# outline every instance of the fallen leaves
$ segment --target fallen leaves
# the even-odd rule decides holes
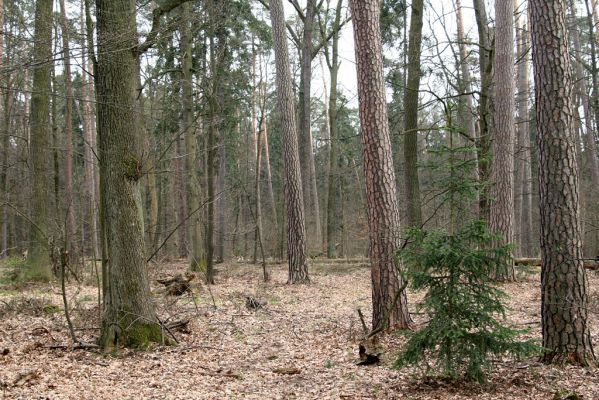
[[[156,348],[146,352],[121,350],[118,355],[104,354],[96,349],[79,349],[70,342],[62,313],[44,311],[43,306],[60,303],[60,296],[48,286],[32,286],[17,295],[0,294],[9,306],[0,324],[0,386],[6,398],[26,398],[87,399],[154,398],[177,399],[217,399],[226,398],[269,399],[552,399],[556,393],[567,395],[576,393],[586,400],[599,399],[599,378],[594,371],[577,368],[547,366],[531,360],[516,361],[499,360],[487,386],[415,378],[415,370],[396,370],[391,367],[396,353],[404,338],[395,334],[377,337],[378,343],[364,344],[364,355],[370,353],[379,356],[379,364],[363,367],[354,365],[363,331],[355,310],[363,309],[366,321],[370,319],[370,278],[368,269],[348,267],[336,262],[333,267],[314,268],[312,285],[286,286],[286,266],[271,266],[272,282],[263,283],[259,266],[220,264],[217,285],[200,289],[195,284],[182,296],[164,296],[163,284],[153,287],[160,318],[181,344]],[[535,323],[540,321],[538,273],[516,283],[503,284],[503,288],[510,294],[508,320],[518,326],[531,328],[528,337],[538,337],[540,333]],[[98,317],[95,286],[81,286],[70,290],[77,329],[85,343],[93,343],[98,334]],[[153,283],[160,277],[183,275],[186,265],[182,263],[153,268]],[[599,277],[591,272],[589,276],[591,294],[598,293]],[[599,325],[595,319],[591,320],[593,337],[598,339]],[[409,293],[410,304],[416,304],[422,293]],[[247,297],[253,298],[261,307],[247,307]],[[425,322],[415,315],[416,323]]]

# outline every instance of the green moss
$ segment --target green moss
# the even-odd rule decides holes
[[[193,272],[200,272],[205,273],[207,269],[207,260],[203,257],[199,259],[192,259],[190,262],[189,270]]]
[[[161,344],[164,340],[165,344],[171,344],[171,340],[166,337],[166,331],[164,334],[159,324],[141,323],[136,323],[129,327],[126,333],[126,346],[131,348],[146,349],[153,343]]]
[[[48,304],[43,307],[43,312],[47,314],[53,314],[58,312],[61,310],[59,306],[52,304]]]
[[[124,165],[125,176],[128,180],[135,181],[139,180],[142,176],[142,172],[141,164],[139,160],[136,156],[132,154],[128,154],[123,161]]]

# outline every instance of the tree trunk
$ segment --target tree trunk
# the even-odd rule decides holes
[[[32,225],[30,229],[30,238],[28,258],[32,274],[41,279],[50,279],[52,274],[47,250],[48,202],[48,154],[50,133],[50,107],[52,56],[52,20],[53,0],[36,0],[35,7],[35,22],[34,35],[35,39],[33,53],[34,63],[33,82],[31,100],[29,156],[30,176],[32,186],[31,207],[31,215]]]
[[[537,122],[540,185],[541,236],[542,271],[541,275],[543,348],[548,349],[542,358],[549,363],[571,363],[583,365],[594,363],[594,357],[587,317],[587,279],[583,263],[576,154],[574,142],[573,121],[574,109],[572,99],[573,82],[571,74],[567,31],[565,18],[566,0],[530,0],[529,7],[531,26]]]
[[[306,257],[306,236],[302,184],[300,168],[297,133],[295,121],[293,86],[291,75],[283,5],[281,0],[270,0],[270,8],[275,55],[276,73],[276,83],[279,107],[282,119],[283,141],[283,153],[285,173],[285,195],[287,208],[288,262],[288,283],[293,284],[309,282],[308,267]]]
[[[192,49],[191,23],[190,19],[192,12],[191,3],[186,3],[181,6],[181,25],[180,29],[181,37],[180,50],[181,66],[182,70],[181,77],[182,113],[180,128],[184,133],[185,143],[185,175],[187,179],[186,201],[187,205],[185,217],[189,218],[188,223],[189,257],[189,266],[192,271],[205,271],[207,264],[207,257],[203,232],[204,228],[202,220],[200,180],[199,167],[200,163],[199,140],[194,115]]]
[[[337,215],[339,186],[338,181],[339,176],[338,169],[338,149],[339,145],[338,138],[337,107],[337,91],[339,64],[339,35],[341,20],[341,12],[342,0],[339,0],[336,7],[331,48],[331,53],[330,57],[327,49],[325,53],[331,81],[328,108],[329,149],[328,160],[328,192],[327,196],[326,251],[328,258],[337,258],[336,244],[339,225],[336,216]]]
[[[418,122],[419,90],[421,73],[420,64],[423,18],[423,0],[412,0],[409,39],[407,82],[404,94],[404,147],[406,190],[406,199],[408,226],[418,228],[422,226],[422,216],[418,170]]]
[[[599,176],[599,168],[597,158],[597,147],[594,134],[588,131],[584,136],[586,154],[591,172],[591,177],[592,189],[589,197],[590,199],[585,220],[590,220],[591,230],[592,230],[589,251],[590,255],[595,256],[599,253],[599,231],[597,227],[599,220],[596,215],[599,211],[595,200],[597,195]],[[592,109],[595,119],[595,126],[599,128],[599,68],[597,64],[597,40],[590,40],[592,89],[591,94]],[[587,21],[590,37],[595,37],[599,38],[599,31],[595,34],[595,26],[597,14],[594,6],[591,11],[588,0],[584,0],[587,11]]]
[[[161,342],[163,335],[156,319],[146,267],[143,218],[140,188],[140,180],[143,174],[142,147],[136,100],[137,85],[136,78],[138,63],[135,0],[96,0],[96,11],[98,46],[98,59],[96,75],[96,91],[98,110],[98,125],[101,180],[102,223],[106,238],[107,279],[100,344],[106,349],[112,349],[120,345],[145,346],[150,342]]]
[[[518,19],[517,24],[518,36],[517,43],[519,43],[517,74],[517,93],[518,115],[517,130],[519,147],[520,173],[520,209],[518,213],[521,218],[514,220],[520,227],[520,250],[522,255],[528,256],[533,255],[533,247],[536,247],[534,238],[532,214],[533,213],[532,198],[532,164],[530,135],[529,112],[529,75],[528,77],[529,64],[528,60],[529,42],[526,24],[520,24]]]
[[[496,36],[494,66],[494,116],[495,137],[493,143],[492,182],[491,194],[492,198],[490,213],[490,230],[499,236],[497,245],[503,245],[513,243],[514,237],[514,196],[513,192],[514,184],[514,168],[515,110],[514,95],[515,91],[514,68],[514,48],[513,43],[514,33],[514,1],[496,0],[495,4],[496,16]],[[515,280],[513,260],[509,259],[504,267],[495,271],[495,279],[502,280]]]
[[[221,128],[218,149],[218,159],[219,165],[217,183],[217,194],[216,241],[216,261],[221,264],[225,259],[225,241],[226,225],[227,203],[227,196],[225,184],[227,171],[226,166],[226,148],[225,146],[226,130]]]
[[[96,148],[96,134],[93,107],[92,108],[93,90],[93,82],[91,77],[88,83],[88,72],[93,76],[93,66],[91,60],[88,65],[87,56],[87,43],[83,41],[81,55],[81,64],[85,70],[82,74],[82,96],[81,103],[84,143],[85,190],[87,194],[87,207],[89,211],[87,215],[89,226],[89,234],[90,235],[94,261],[96,258],[99,246],[96,208],[97,206],[97,184],[96,171],[97,165],[95,157],[97,153]],[[86,33],[84,19],[82,14],[82,30],[81,34],[84,38]],[[82,4],[82,9],[84,8],[84,4]]]
[[[315,240],[319,248],[322,238],[322,229],[320,219],[320,211],[315,171],[315,165],[313,147],[312,143],[311,120],[311,90],[313,50],[312,39],[316,9],[315,0],[307,0],[306,11],[304,19],[304,25],[301,54],[301,74],[299,96],[300,106],[299,119],[300,124],[299,129],[300,159],[303,188],[304,202],[307,208],[312,208],[313,212],[315,235]]]
[[[359,110],[362,135],[364,170],[366,178],[367,206],[370,244],[369,255],[372,265],[373,328],[410,328],[412,323],[407,306],[407,297],[404,291],[398,295],[402,282],[395,260],[395,253],[399,247],[400,239],[400,221],[398,204],[395,187],[395,176],[388,123],[383,68],[382,48],[380,39],[379,0],[350,0],[353,20],[358,79]]]
[[[489,159],[491,143],[490,107],[491,99],[490,95],[493,72],[492,69],[492,52],[487,21],[486,7],[484,0],[473,0],[473,4],[478,31],[479,39],[479,65],[481,77],[481,83],[479,105],[479,126],[478,149],[478,172],[480,181],[483,185],[479,191],[479,218],[488,222],[490,221],[489,210],[489,201],[488,190],[485,186],[489,179]]]
[[[64,175],[66,215],[65,232],[65,239],[66,249],[72,252],[74,246],[72,242],[75,232],[74,209],[75,206],[73,194],[73,128],[72,124],[73,104],[73,88],[71,76],[70,55],[70,47],[69,43],[70,37],[64,0],[60,0],[62,39],[64,71],[63,74],[65,82],[65,112],[64,116],[65,132],[65,148]]]
[[[0,103],[2,110],[0,134],[2,137],[1,144],[2,154],[0,172],[0,189],[3,201],[8,202],[10,201],[8,186],[8,166],[9,164],[10,128],[12,100],[11,89],[11,80],[12,74],[6,73],[0,80]],[[1,237],[0,246],[0,258],[4,258],[8,256],[8,237],[9,233],[8,224],[8,214],[7,207],[0,208],[0,233]],[[0,69],[3,69],[8,64],[9,58],[8,53],[3,51],[5,46],[4,35],[0,35]],[[4,17],[4,0],[0,0],[0,28],[5,32]]]

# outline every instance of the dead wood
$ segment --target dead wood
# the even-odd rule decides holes
[[[195,278],[195,274],[190,273],[186,273],[185,276],[179,274],[171,278],[157,279],[157,282],[165,286],[166,288],[166,294],[170,296],[180,296],[186,293],[191,291],[191,287],[190,282]]]
[[[246,302],[245,301],[246,308],[255,310],[259,309],[263,309],[267,304],[267,301],[263,299],[257,299],[251,296],[245,296]]]

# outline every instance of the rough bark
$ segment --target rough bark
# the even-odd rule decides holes
[[[191,15],[192,11],[191,3],[186,3],[181,6],[181,23],[180,27],[181,39],[180,49],[181,69],[181,85],[182,109],[180,129],[184,132],[186,157],[185,157],[186,195],[186,213],[184,218],[189,216],[187,236],[189,243],[189,251],[188,255],[190,270],[195,271],[205,271],[207,264],[207,257],[203,233],[204,229],[200,207],[201,202],[200,177],[199,171],[200,159],[198,130],[195,122],[194,111],[192,57]]]
[[[312,38],[316,8],[315,0],[307,0],[306,12],[304,18],[304,24],[301,54],[301,71],[299,93],[299,132],[300,158],[304,203],[307,208],[311,208],[313,212],[315,236],[315,241],[319,245],[322,239],[322,231],[320,219],[320,209],[319,205],[315,171],[312,134],[311,129],[311,92],[312,70],[313,51]]]
[[[395,179],[385,96],[382,50],[380,37],[379,6],[378,0],[350,0],[353,21],[358,79],[359,111],[362,135],[362,141],[367,202],[367,210],[369,230],[369,255],[372,265],[371,269],[373,308],[373,329],[385,328],[384,323],[391,328],[409,328],[412,324],[407,305],[407,297],[405,292],[399,294],[398,302],[394,303],[402,282],[395,260],[395,254],[400,242],[400,221],[398,204],[395,187]],[[384,321],[385,315],[389,316],[388,320]]]
[[[494,113],[493,113],[495,132],[492,148],[493,152],[491,188],[490,228],[492,232],[498,235],[498,246],[513,243],[514,239],[514,171],[515,107],[514,96],[515,90],[514,67],[514,26],[513,22],[514,6],[514,1],[496,0],[495,4],[496,20],[496,34],[494,68]],[[504,268],[499,268],[495,273],[495,278],[499,280],[515,280],[513,261],[508,259]]]
[[[406,190],[407,224],[412,227],[422,227],[422,216],[418,167],[418,122],[419,90],[421,73],[420,64],[424,4],[422,0],[413,0],[411,7],[407,75],[407,84],[404,94],[404,165]]]
[[[282,120],[283,140],[283,153],[285,173],[285,195],[287,212],[288,268],[288,283],[292,284],[309,282],[308,267],[306,257],[306,236],[302,184],[294,106],[293,86],[291,75],[283,5],[281,0],[270,0],[270,10],[275,54],[276,74],[276,83],[279,108]]]
[[[65,97],[64,130],[65,136],[64,181],[65,204],[66,208],[65,239],[66,247],[68,251],[72,251],[74,247],[72,241],[75,230],[74,210],[75,206],[73,194],[73,128],[72,124],[73,108],[73,88],[71,74],[71,70],[70,43],[69,45],[70,36],[66,11],[64,0],[59,0],[61,16],[60,20],[62,37],[63,63],[64,65]]]
[[[519,209],[518,214],[521,218],[516,218],[515,222],[519,225],[520,241],[520,251],[522,255],[528,256],[533,254],[533,249],[534,245],[537,241],[534,236],[532,215],[533,211],[532,200],[532,165],[529,114],[529,78],[528,74],[529,66],[529,36],[526,25],[520,23],[519,17],[516,22],[518,50],[517,81],[517,132],[519,147],[518,157],[520,165],[519,164],[520,182],[521,186],[516,189],[520,191]]]
[[[98,46],[96,81],[101,188],[102,216],[103,231],[106,235],[106,275],[103,316],[100,343],[106,350],[122,345],[135,347],[145,346],[150,342],[160,342],[162,338],[161,329],[157,323],[147,273],[144,240],[143,214],[141,206],[140,180],[143,174],[142,146],[136,100],[137,85],[136,78],[138,63],[135,0],[96,0],[96,11]]]
[[[11,118],[11,97],[10,93],[11,79],[11,74],[7,73],[4,77],[0,78],[0,85],[5,89],[0,89],[0,103],[2,110],[0,134],[2,138],[1,143],[2,154],[0,172],[0,189],[3,201],[10,201],[9,195],[8,184],[9,146],[10,141],[9,136],[9,130]],[[0,258],[4,258],[8,256],[8,236],[9,232],[8,225],[8,216],[7,207],[1,207],[0,212],[1,223],[0,228],[1,241],[0,244]],[[4,53],[4,46],[5,44],[4,35],[0,35],[0,69],[3,69],[5,65],[8,65],[8,52]],[[0,27],[4,32],[4,0],[0,0]]]
[[[587,240],[587,247],[590,255],[594,256],[599,254],[599,231],[597,227],[599,220],[597,216],[598,210],[595,199],[597,195],[599,176],[599,167],[597,157],[597,146],[594,134],[587,131],[583,136],[585,147],[585,156],[588,162],[588,167],[591,171],[591,181],[592,187],[585,217],[585,221],[590,220],[591,232]],[[597,64],[597,45],[599,41],[591,40],[590,45],[592,89],[591,94],[591,110],[594,116],[595,127],[599,127],[599,67]],[[589,36],[599,38],[599,31],[595,32],[595,26],[597,22],[597,14],[596,9],[593,4],[592,11],[589,7],[589,1],[585,0],[585,4],[587,11],[587,23]],[[576,39],[574,31],[578,34],[577,30],[573,29],[572,40]],[[588,102],[587,92],[585,92],[585,96]]]
[[[331,81],[328,108],[329,147],[328,184],[327,204],[326,243],[327,258],[337,258],[336,244],[339,225],[337,218],[338,200],[339,189],[338,180],[338,149],[339,145],[338,138],[337,103],[337,93],[339,62],[339,33],[341,21],[341,10],[342,0],[339,0],[335,12],[335,19],[333,25],[334,32],[332,38],[330,57],[327,49],[325,53]]]
[[[461,0],[456,0],[457,35],[459,44],[459,55],[461,79],[460,85],[462,105],[460,111],[460,125],[469,140],[474,140],[475,136],[475,124],[473,112],[474,108],[473,103],[473,97],[471,93],[472,89],[472,80],[470,72],[468,56],[468,51],[466,43],[467,38],[464,32],[464,24],[462,10]]]
[[[48,198],[48,154],[50,134],[50,112],[52,57],[52,20],[53,0],[37,0],[35,4],[35,20],[34,35],[35,39],[33,53],[35,69],[34,68],[31,100],[30,121],[29,163],[32,188],[31,199],[31,219],[33,223],[30,229],[30,239],[28,257],[32,273],[42,279],[50,279],[51,271],[47,249]]]
[[[491,143],[490,138],[491,132],[490,113],[492,74],[492,52],[485,4],[484,0],[473,0],[473,4],[479,39],[479,66],[481,77],[481,83],[479,104],[478,155],[478,172],[480,181],[483,185],[479,192],[479,218],[487,222],[490,220],[489,211],[489,201],[488,190],[485,186],[489,179],[490,166],[489,159]]]
[[[540,185],[541,239],[542,271],[541,275],[543,347],[547,349],[543,359],[549,363],[571,363],[583,365],[595,363],[587,316],[587,279],[583,263],[579,204],[578,179],[573,127],[574,108],[572,98],[573,82],[571,74],[565,17],[566,9],[566,0],[530,0],[529,7],[531,26],[533,64],[534,68]]]
[[[91,60],[88,64],[87,49],[87,44],[84,42],[82,46],[81,57],[81,64],[86,69],[82,74],[82,97],[81,102],[83,129],[83,135],[85,140],[84,149],[85,189],[87,196],[87,200],[89,231],[94,259],[95,261],[99,248],[97,218],[97,173],[97,165],[95,157],[96,152],[96,133],[94,115],[92,100],[94,96],[93,89],[93,78],[88,77],[88,73],[93,77],[93,66]],[[81,23],[82,37],[86,37],[84,17],[82,11]]]

